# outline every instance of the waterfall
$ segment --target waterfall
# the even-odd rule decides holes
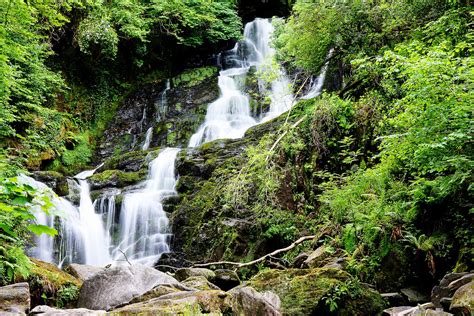
[[[218,81],[220,92],[219,98],[208,106],[205,121],[191,138],[188,147],[196,147],[202,144],[216,139],[229,138],[233,139],[243,137],[246,130],[260,122],[255,118],[251,114],[249,97],[245,93],[242,83],[251,66],[255,66],[257,70],[262,71],[269,68],[268,64],[274,56],[274,50],[270,45],[271,35],[274,29],[269,19],[257,19],[252,22],[246,24],[244,31],[244,39],[231,50],[218,57],[223,68],[231,67],[220,71]],[[266,121],[279,115],[290,108],[293,102],[293,97],[290,87],[290,82],[284,71],[279,69],[276,79],[272,81],[269,93],[271,101],[269,112],[262,118],[261,122]],[[265,89],[260,81],[261,90]]]
[[[140,190],[126,194],[123,199],[120,217],[120,235],[121,241],[113,253],[116,260],[123,259],[122,251],[127,255],[128,259],[145,264],[153,264],[159,257],[163,253],[169,251],[168,240],[170,235],[168,231],[168,219],[161,203],[164,198],[176,194],[175,187],[177,181],[174,167],[177,154],[180,150],[176,148],[166,148],[150,163],[148,179],[145,182],[145,187]]]
[[[154,127],[149,127],[146,133],[146,134],[145,140],[142,146],[142,150],[147,150],[149,148],[152,136],[153,128]]]
[[[177,180],[175,172],[175,162],[179,149],[175,148],[165,148],[149,165],[148,178],[135,189],[124,194],[119,213],[115,206],[115,198],[122,192],[115,190],[106,192],[95,202],[91,201],[90,190],[87,178],[93,175],[96,169],[83,171],[67,181],[70,186],[70,199],[81,197],[78,208],[64,198],[59,198],[45,185],[25,176],[26,181],[50,192],[55,210],[50,216],[42,212],[35,212],[38,223],[52,227],[58,226],[59,236],[55,238],[43,235],[37,237],[36,246],[30,250],[34,257],[61,265],[73,262],[100,265],[113,261],[124,261],[124,253],[129,261],[152,265],[162,253],[169,252],[169,239],[171,235],[167,217],[162,204],[163,199],[176,194],[175,187]],[[216,139],[243,137],[248,128],[271,119],[290,109],[294,101],[289,79],[283,69],[273,69],[270,65],[275,53],[270,44],[273,28],[269,19],[257,19],[245,25],[243,40],[236,44],[234,48],[218,55],[218,61],[221,68],[218,79],[220,94],[218,99],[209,104],[204,122],[190,139],[187,146],[194,147]],[[245,92],[246,75],[253,66],[259,72],[277,72],[272,74],[275,79],[269,84],[258,79],[259,92],[269,97],[271,103],[268,111],[259,117],[252,116],[249,97]],[[156,121],[163,120],[167,111],[167,92],[170,88],[169,80],[155,103]],[[149,126],[141,150],[147,150],[150,145],[153,128]],[[326,70],[324,66],[314,88],[320,92]],[[146,119],[146,108],[144,108],[140,123],[140,133],[143,132]],[[64,217],[55,223],[55,213],[62,213]],[[303,98],[310,98],[313,93],[313,85],[311,89]],[[133,145],[136,141],[136,135],[133,135]]]

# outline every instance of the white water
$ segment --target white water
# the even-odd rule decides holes
[[[205,121],[189,141],[189,147],[196,147],[204,143],[217,139],[229,138],[233,139],[243,137],[246,130],[259,123],[275,117],[288,110],[293,105],[293,98],[288,77],[282,70],[277,70],[277,78],[272,81],[270,91],[264,91],[269,95],[271,102],[269,111],[263,117],[261,121],[251,116],[249,96],[244,93],[244,88],[242,84],[251,66],[255,66],[258,71],[265,72],[274,55],[274,50],[269,46],[273,27],[269,19],[257,19],[252,22],[246,24],[244,31],[244,40],[240,42],[230,51],[226,53],[221,62],[225,65],[231,65],[231,68],[223,70],[219,73],[218,83],[220,91],[220,97],[208,106]],[[261,90],[264,85],[260,82]]]
[[[151,265],[157,260],[162,253],[169,252],[170,231],[167,217],[162,204],[164,198],[176,194],[175,160],[179,149],[167,147],[149,165],[149,176],[140,189],[124,194],[118,224],[116,220],[115,198],[120,192],[107,192],[94,204],[90,198],[89,185],[85,179],[91,176],[96,170],[83,171],[74,177],[79,181],[80,207],[76,207],[66,200],[59,198],[58,207],[68,214],[61,222],[61,241],[56,247],[52,238],[42,236],[37,240],[38,247],[34,249],[36,256],[47,261],[55,261],[60,264],[74,262],[98,265],[102,265],[112,261],[124,261],[123,251],[130,261]],[[223,68],[220,72],[218,82],[221,96],[208,106],[205,121],[189,141],[189,147],[195,147],[215,139],[243,137],[247,129],[261,122],[267,121],[290,109],[294,101],[289,79],[282,69],[277,68],[275,78],[268,87],[265,82],[259,80],[259,91],[270,98],[271,102],[268,111],[259,117],[252,116],[249,97],[245,92],[245,78],[250,68],[255,67],[258,72],[275,71],[270,65],[275,51],[269,46],[273,27],[268,19],[258,19],[245,25],[244,40],[240,42],[230,51],[221,54],[219,59]],[[166,93],[170,88],[169,81],[155,104],[157,122],[166,117],[167,105]],[[46,217],[42,213],[38,215],[38,221],[50,226],[54,226],[54,216]],[[152,127],[150,127],[141,148],[145,150],[149,148],[152,136]],[[146,109],[144,109],[140,125],[142,131],[146,116]],[[118,241],[113,242],[111,236],[119,236]],[[325,67],[320,76],[323,82],[325,71]],[[313,88],[304,98],[310,98]],[[54,255],[54,249],[60,253]],[[322,82],[318,89],[320,94]]]
[[[328,62],[326,62],[321,69],[320,73],[316,78],[316,79],[312,78],[310,84],[310,88],[308,92],[300,98],[303,99],[309,99],[314,98],[318,96],[322,93],[322,90],[326,76],[327,71],[328,67]],[[327,58],[328,59],[330,58],[333,52],[332,48],[328,53]]]
[[[123,259],[122,250],[126,255],[129,260],[137,261],[143,264],[153,264],[159,257],[162,253],[169,252],[168,240],[170,236],[168,229],[168,219],[161,203],[164,198],[176,194],[175,187],[177,181],[174,168],[176,156],[179,151],[177,148],[167,148],[160,153],[150,164],[149,176],[145,183],[145,187],[138,191],[126,194],[123,199],[120,217],[120,243],[113,253],[116,260]]]

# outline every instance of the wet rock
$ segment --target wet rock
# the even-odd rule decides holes
[[[175,273],[175,278],[180,281],[186,280],[187,279],[191,277],[194,277],[201,276],[208,280],[216,278],[216,274],[211,270],[203,268],[184,268],[177,270]]]
[[[132,314],[149,315],[191,315],[203,313],[228,314],[231,312],[231,306],[230,301],[231,295],[225,292],[217,290],[209,290],[211,291],[178,292],[165,295],[142,302],[129,305],[113,310],[113,315],[128,315]]]
[[[200,290],[220,290],[220,288],[210,282],[203,276],[194,276],[188,278],[182,282],[182,284],[191,288],[197,289]]]
[[[232,295],[232,309],[233,315],[241,315],[264,316],[277,316],[281,315],[280,308],[281,303],[279,297],[274,293],[269,291],[260,293],[251,287],[244,286],[242,287],[235,288],[228,292]]]
[[[414,288],[403,288],[405,289],[401,289],[401,293],[407,298],[408,302],[413,303],[423,303],[429,301],[429,300],[428,296]]]
[[[68,187],[67,180],[65,176],[58,172],[52,171],[36,171],[32,173],[32,177],[36,180],[44,183],[60,196],[64,196],[68,195]]]
[[[333,269],[318,268],[316,269],[301,269],[269,270],[259,273],[244,284],[250,286],[259,292],[271,291],[278,295],[281,300],[281,312],[286,315],[325,315],[330,314],[328,307],[323,298],[330,293],[331,289],[348,281],[352,277],[346,272],[341,270]],[[379,313],[383,310],[384,302],[382,298],[377,292],[360,283],[359,295],[355,298],[346,297],[338,302],[339,313],[342,315],[374,315]]]
[[[67,272],[78,279],[82,280],[83,281],[103,270],[104,268],[89,265],[72,263],[65,268],[66,273]]]
[[[389,306],[402,306],[406,304],[406,300],[402,294],[395,292],[391,293],[382,293],[381,296],[383,298],[389,303]]]
[[[474,281],[472,281],[464,285],[459,288],[453,295],[452,302],[450,307],[450,311],[457,315],[470,315],[474,314]]]
[[[44,305],[39,305],[41,306],[36,306],[30,313],[30,315],[60,315],[87,316],[106,315],[106,311],[102,310],[91,310],[83,308],[71,309],[60,309],[54,308]]]
[[[97,173],[88,178],[88,181],[91,187],[91,189],[95,190],[105,188],[115,187],[122,188],[128,185],[135,184],[142,180],[146,178],[147,173],[145,169],[141,171],[137,172],[124,172],[120,170],[106,170],[100,173]]]
[[[162,272],[156,270],[152,268],[137,264],[130,266],[119,266],[103,270],[89,278],[85,281],[81,289],[77,306],[92,309],[109,310],[121,304],[127,303],[135,297],[143,294],[159,285],[174,285],[179,283],[176,279]]]
[[[239,285],[240,285],[240,280],[236,272],[231,270],[223,269],[219,269],[214,271],[215,275],[215,277],[209,281],[216,285],[222,290],[227,291]]]
[[[431,293],[431,301],[436,307],[440,307],[442,306],[441,301],[444,298],[452,297],[451,296],[452,291],[446,287],[438,286],[434,286]]]
[[[323,260],[325,260],[329,255],[328,251],[327,253],[327,248],[324,244],[312,252],[304,262],[303,265],[304,267],[315,268],[319,267],[323,265]]]
[[[25,282],[5,286],[0,288],[0,314],[3,314],[3,312],[22,314],[28,313],[30,306],[30,297],[29,284]]]

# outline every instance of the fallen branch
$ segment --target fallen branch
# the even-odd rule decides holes
[[[128,260],[128,258],[124,252],[119,248],[118,250],[122,253],[129,265],[132,266],[131,262]]]
[[[317,235],[312,235],[310,236],[304,236],[300,238],[287,247],[276,250],[257,259],[252,261],[243,263],[237,262],[224,261],[212,262],[208,263],[194,264],[193,267],[206,267],[214,265],[227,265],[236,266],[236,268],[247,267],[245,266],[250,266],[263,261],[269,257],[274,256],[283,252],[287,252],[295,247],[299,244],[305,241],[314,239],[318,237]]]

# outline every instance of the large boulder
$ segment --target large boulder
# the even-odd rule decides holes
[[[89,265],[72,263],[73,264],[68,265],[65,270],[67,272],[78,279],[84,281],[90,277],[103,270],[104,268]]]
[[[1,312],[7,312],[14,313],[23,314],[28,312],[30,308],[30,296],[29,287],[28,283],[24,282],[1,287],[0,288],[0,314],[4,314]]]
[[[450,311],[458,315],[474,315],[474,281],[470,281],[472,282],[466,284],[462,286],[455,292],[451,302]]]
[[[264,316],[277,316],[281,315],[280,308],[281,303],[279,297],[274,293],[269,291],[260,293],[251,287],[244,286],[242,287],[235,288],[228,292],[232,295],[231,303],[232,301],[232,307],[233,315],[241,315]]]
[[[44,305],[40,305],[31,310],[30,315],[60,315],[83,316],[94,316],[107,315],[106,311],[102,310],[91,310],[83,308],[71,309],[60,309],[54,308]]]
[[[303,269],[269,270],[259,273],[245,284],[254,288],[258,291],[272,291],[280,297],[281,301],[281,312],[286,315],[323,315],[330,314],[331,303],[337,305],[338,313],[342,315],[375,315],[381,312],[385,304],[379,293],[371,289],[365,285],[353,280],[347,272],[337,269],[318,268],[316,269]],[[337,289],[345,288],[349,289],[341,293],[334,294]]]
[[[220,290],[220,288],[208,281],[205,277],[201,276],[195,276],[187,279],[182,282],[182,284],[186,286],[194,289],[203,290]]]
[[[78,306],[90,309],[99,310],[109,310],[119,305],[124,304],[130,301],[135,297],[139,296],[159,285],[176,285],[180,283],[174,278],[167,274],[146,266],[137,264],[130,266],[119,266],[104,270],[85,280],[80,292]]]

